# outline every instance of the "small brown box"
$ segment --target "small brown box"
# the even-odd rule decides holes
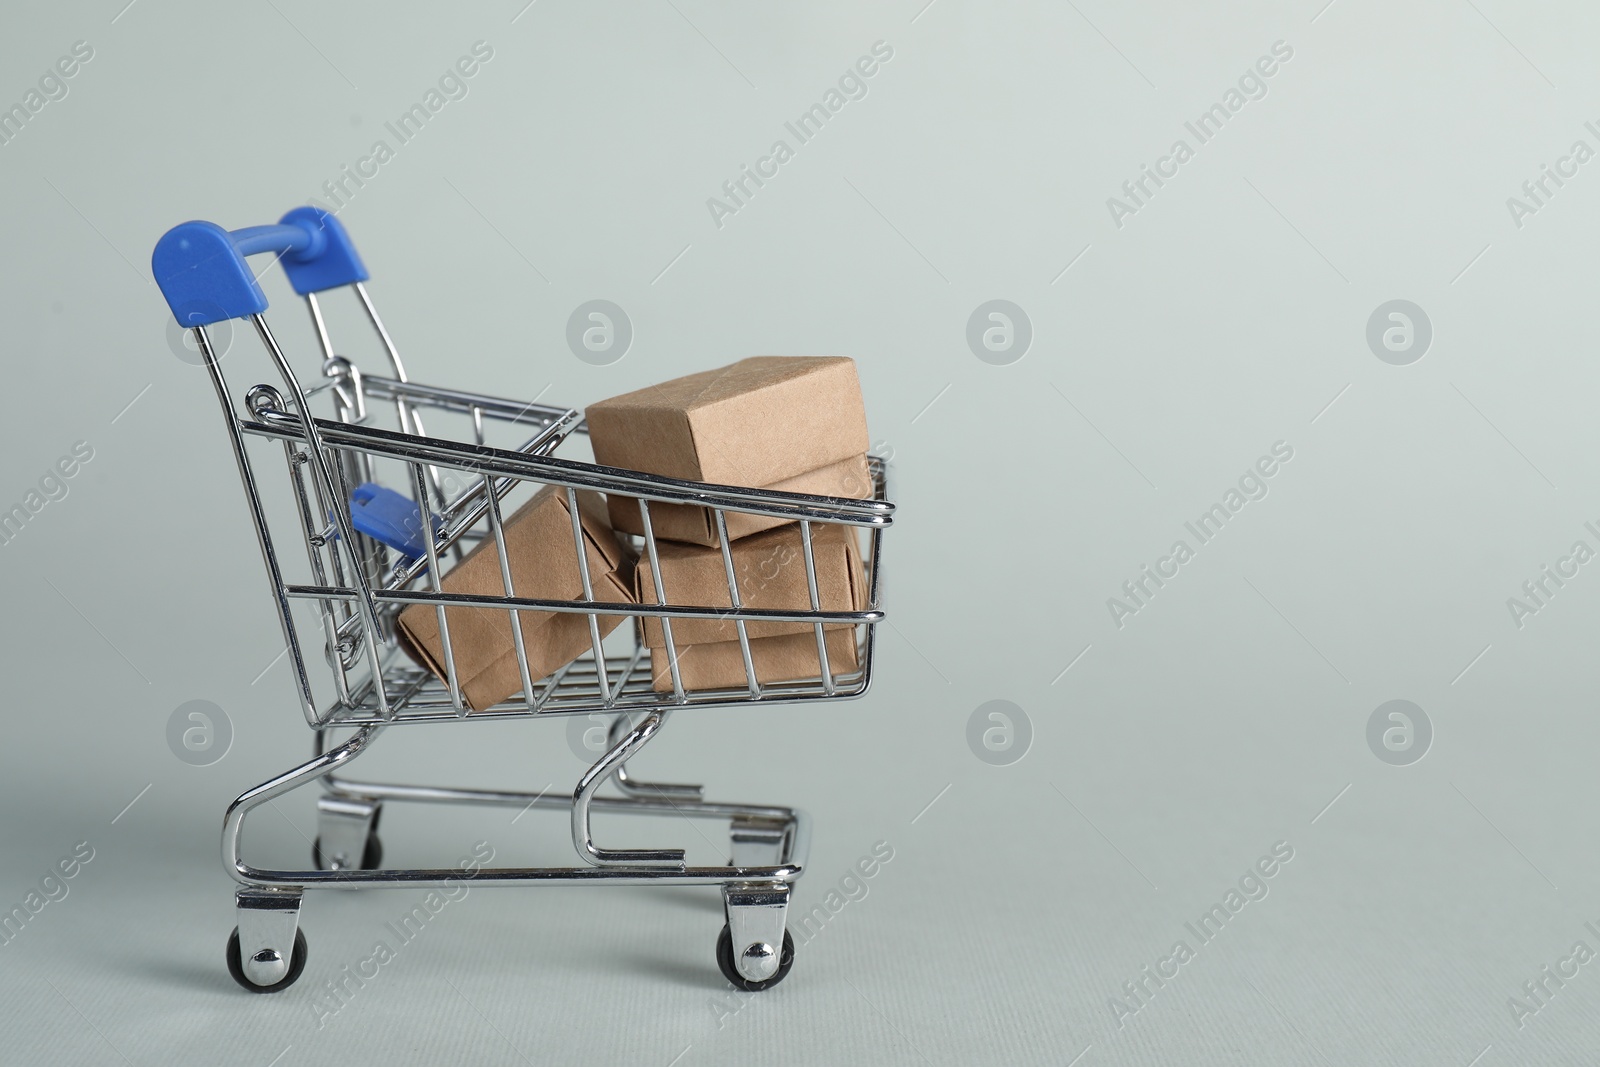
[[[871,483],[865,457],[869,444],[864,407],[854,361],[840,356],[751,357],[720,369],[694,374],[595,403],[585,410],[589,435],[597,463],[669,477],[718,484],[861,499],[871,495]],[[705,507],[656,503],[649,508],[656,537],[709,546],[718,544],[714,518]],[[608,500],[614,528],[639,535],[644,532],[637,499],[617,496]],[[782,524],[782,519],[728,512],[729,537],[735,539]]]
[[[814,631],[749,639],[749,643],[758,681],[763,684],[819,677],[821,672]],[[693,645],[677,643],[679,675],[686,690],[730,688],[744,688],[747,684],[740,643],[736,640]],[[859,667],[856,633],[853,628],[840,627],[824,630],[830,670],[835,676],[852,673]],[[654,690],[669,691],[673,688],[666,650],[651,648],[651,658]]]
[[[794,522],[729,543],[742,605],[746,608],[805,611],[811,608],[800,525]],[[747,684],[736,623],[727,619],[679,619],[671,623],[680,673],[687,688],[717,688]],[[813,561],[821,611],[864,611],[868,597],[855,528],[814,522],[811,526]],[[722,549],[659,542],[657,553],[666,600],[672,604],[731,608]],[[768,683],[820,675],[814,625],[802,622],[755,621],[745,624],[758,681]],[[857,669],[855,629],[851,623],[825,626],[830,669],[837,675]],[[660,619],[643,618],[645,643],[652,649],[655,689],[671,689]],[[645,605],[656,603],[653,574],[648,559],[641,559],[635,575],[636,600]]]
[[[580,601],[584,595],[565,488],[546,485],[504,521],[502,528],[513,588],[519,598]],[[465,702],[474,710],[484,710],[523,689],[508,610],[496,608],[450,607],[446,609],[457,676]],[[632,604],[631,562],[610,526],[597,493],[578,492],[579,514],[595,601]],[[539,681],[592,648],[587,614],[522,610],[519,619],[532,681]],[[441,579],[444,592],[497,596],[506,595],[493,537],[484,539]],[[435,606],[415,603],[400,612],[397,627],[404,644],[442,680],[447,675]],[[602,638],[624,621],[624,616],[600,616],[598,620]]]

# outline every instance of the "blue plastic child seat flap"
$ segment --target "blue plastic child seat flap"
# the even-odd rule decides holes
[[[350,504],[352,524],[356,530],[398,551],[410,559],[422,558],[427,552],[421,508],[409,498],[397,492],[372,483],[363,483],[353,491]],[[436,536],[443,523],[438,516],[429,514],[431,533]]]

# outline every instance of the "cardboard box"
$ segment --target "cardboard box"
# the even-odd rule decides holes
[[[502,522],[513,589],[518,597],[558,600],[582,600],[582,583],[565,488],[546,486]],[[464,700],[473,710],[483,710],[522,691],[509,612],[503,609],[452,607],[446,609],[454,661]],[[633,603],[631,560],[610,526],[597,493],[578,492],[579,514],[595,601]],[[523,610],[518,614],[532,681],[537,682],[592,649],[587,614]],[[486,537],[441,579],[444,592],[506,596],[494,539]],[[435,606],[414,603],[400,612],[396,628],[405,647],[442,679],[447,677]],[[626,616],[599,616],[602,638],[623,622]]]
[[[718,484],[864,499],[872,493],[865,456],[870,444],[855,362],[847,357],[760,357],[747,358],[724,368],[694,374],[596,403],[586,409],[589,436],[597,463],[669,477]],[[718,544],[714,517],[708,509],[691,505],[653,504],[650,510],[656,537],[709,546]],[[636,499],[619,496],[608,499],[612,524],[621,532],[644,533]],[[729,536],[735,539],[782,524],[781,519],[728,512]]]
[[[800,524],[792,523],[731,542],[730,548],[742,606],[760,609],[809,611],[810,602]],[[678,619],[671,622],[680,671],[686,688],[717,688],[747,684],[735,621],[719,619]],[[812,524],[812,553],[822,611],[864,611],[868,595],[856,529],[832,524]],[[730,608],[731,604],[722,549],[658,541],[658,557],[666,601],[671,604]],[[761,621],[745,624],[758,681],[764,683],[814,677],[820,674],[813,623]],[[857,669],[855,626],[836,623],[824,628],[831,670],[841,675]],[[643,618],[645,644],[651,648],[655,689],[671,689],[661,620]],[[650,562],[642,557],[635,573],[635,597],[640,604],[657,604]]]
[[[802,611],[811,610],[800,524],[791,523],[731,542],[730,550],[742,605],[747,608]],[[864,610],[867,596],[859,546],[854,528],[835,524],[813,523],[810,528],[821,610],[850,611]],[[705,547],[661,541],[657,552],[666,602],[678,605],[732,608],[721,547]],[[738,640],[735,622],[721,619],[675,619],[671,627],[678,645]],[[750,638],[815,631],[811,623],[753,621],[745,625]],[[640,557],[635,574],[635,600],[642,605],[657,603],[649,557]],[[645,644],[655,648],[664,645],[664,635],[659,618],[644,617]]]
[[[750,639],[750,647],[758,682],[765,684],[819,677],[821,673],[814,630],[806,632]],[[745,689],[747,683],[740,644],[736,640],[694,645],[677,644],[679,673],[685,690],[731,688]],[[836,677],[854,672],[859,666],[855,628],[843,627],[824,630],[830,670]],[[658,691],[672,691],[672,683],[666,650],[651,648],[653,688]]]

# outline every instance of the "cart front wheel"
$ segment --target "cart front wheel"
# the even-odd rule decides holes
[[[727,980],[738,988],[750,992],[762,991],[781,982],[791,969],[794,959],[794,947],[791,935],[786,928],[783,935],[781,952],[777,971],[770,978],[760,981],[751,981],[740,974],[736,965],[731,929],[726,923],[717,942],[716,953],[718,965]],[[771,951],[770,946],[750,946],[745,952]]]
[[[245,973],[241,949],[239,928],[235,927],[227,944],[226,959],[229,973],[242,988],[255,993],[271,993],[278,992],[292,985],[301,975],[305,967],[308,951],[304,931],[297,928],[287,972],[278,982],[268,985],[260,985],[250,980]]]
[[[380,868],[382,864],[383,853],[381,841],[374,831],[368,835],[362,858],[360,869],[373,870]],[[333,869],[323,858],[320,835],[313,844],[313,863],[316,870],[329,870]]]

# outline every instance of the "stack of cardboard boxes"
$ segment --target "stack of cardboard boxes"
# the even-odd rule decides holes
[[[596,463],[679,479],[859,499],[871,496],[865,414],[854,362],[846,357],[756,357],[598,402],[585,411]],[[565,489],[545,489],[505,521],[507,560],[518,597],[576,600],[583,595]],[[800,525],[769,517],[727,512],[725,516],[741,601],[749,608],[801,611],[811,608]],[[695,505],[654,503],[649,509],[666,603],[731,608],[715,513]],[[579,494],[579,512],[596,601],[655,604],[655,580],[648,558],[637,561],[616,533],[644,534],[638,499],[611,495],[603,507],[592,494]],[[453,658],[467,704],[480,710],[522,689],[508,614],[499,610],[448,608]],[[682,618],[672,624],[678,671],[685,689],[744,687],[747,677],[734,621]],[[823,611],[863,610],[867,596],[857,533],[850,527],[812,523],[812,554]],[[821,671],[814,625],[761,621],[745,627],[759,683],[817,677]],[[534,682],[584,653],[591,646],[587,615],[524,611],[519,617]],[[499,556],[488,538],[442,579],[445,591],[504,595]],[[434,607],[415,604],[401,612],[398,630],[415,655],[443,678],[443,652]],[[840,625],[824,631],[829,667],[837,675],[858,668],[855,628]],[[655,689],[671,690],[672,683],[660,619],[643,620]],[[602,635],[620,625],[621,617],[601,617]]]

